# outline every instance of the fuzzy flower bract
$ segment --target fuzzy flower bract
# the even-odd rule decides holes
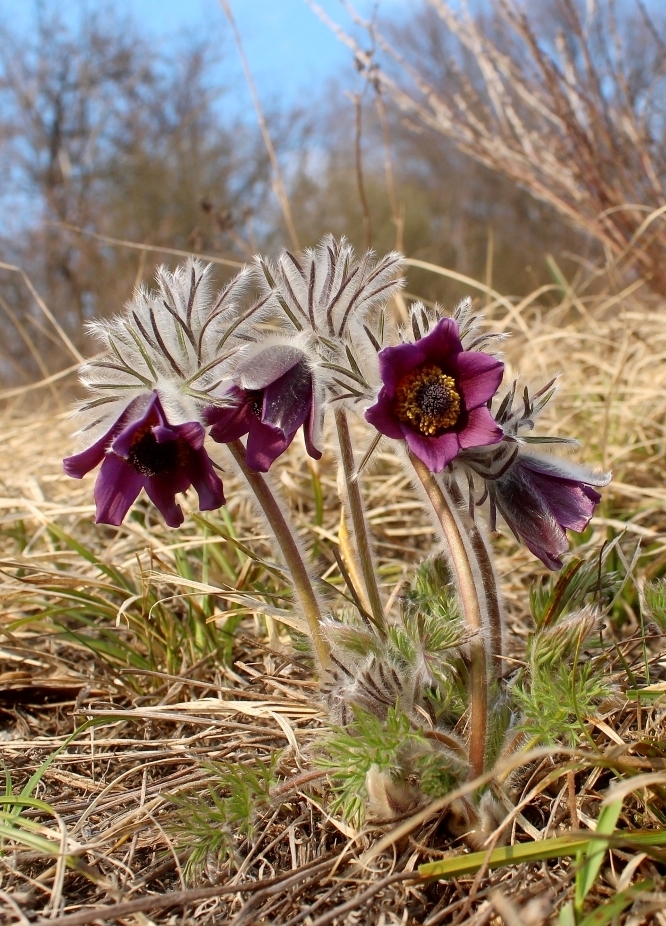
[[[132,399],[156,391],[166,400],[172,397],[189,405],[188,415],[198,417],[197,409],[220,385],[224,377],[224,365],[234,349],[231,343],[234,327],[239,324],[240,300],[248,281],[247,271],[240,272],[215,298],[210,292],[209,267],[194,258],[172,272],[162,266],[156,273],[157,289],[150,291],[142,287],[138,289],[122,314],[109,319],[91,323],[88,330],[106,348],[103,356],[86,363],[81,372],[81,380],[93,396],[79,408],[78,413],[92,419],[84,430],[102,432],[116,420]]]
[[[282,252],[275,265],[262,258],[258,259],[255,274],[257,283],[265,295],[270,297],[268,305],[288,320],[289,324],[298,331],[309,330],[324,339],[343,338],[351,322],[360,322],[376,307],[385,303],[402,285],[396,274],[401,265],[402,255],[394,251],[376,261],[372,251],[366,252],[360,260],[356,260],[352,246],[344,239],[337,240],[331,235],[327,235],[316,249],[308,249],[303,254],[295,255],[288,251]]]

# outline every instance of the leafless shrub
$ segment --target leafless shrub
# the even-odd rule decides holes
[[[602,243],[609,257],[623,267],[631,265],[658,293],[666,293],[666,232],[662,216],[666,210],[663,106],[665,101],[666,43],[656,19],[639,3],[623,9],[613,0],[583,4],[582,0],[547,0],[530,6],[530,13],[515,0],[496,0],[491,16],[473,15],[464,4],[461,11],[447,0],[425,0],[420,12],[399,25],[394,22],[381,27],[363,19],[348,5],[356,22],[370,32],[373,50],[369,52],[354,36],[337,31],[354,50],[358,67],[420,127],[426,127],[452,140],[461,151],[520,185]]]
[[[213,68],[220,52],[210,35],[185,37],[163,49],[143,34],[137,24],[114,13],[81,6],[75,17],[65,17],[54,3],[45,3],[31,30],[14,31],[11,23],[0,24],[0,149],[6,169],[0,181],[0,204],[6,219],[0,232],[0,260],[22,267],[49,302],[52,312],[75,343],[83,344],[83,323],[94,315],[107,315],[121,307],[134,283],[151,277],[163,254],[113,246],[113,239],[226,256],[236,265],[252,253],[251,217],[266,200],[271,170],[254,128],[241,123]],[[11,323],[12,354],[24,359],[29,379],[37,372],[28,354],[26,338],[52,370],[65,361],[59,346],[50,342],[32,298],[16,274],[2,274],[2,296],[26,334],[22,339]]]

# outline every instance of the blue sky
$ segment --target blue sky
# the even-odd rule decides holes
[[[231,5],[255,79],[263,96],[283,95],[291,102],[308,89],[326,82],[327,77],[340,68],[350,69],[350,53],[302,0],[231,0]],[[168,39],[183,28],[196,29],[197,24],[228,36],[226,47],[230,56],[228,67],[231,72],[240,71],[235,48],[230,39],[223,10],[217,0],[122,0],[118,5],[144,21],[148,31]],[[334,17],[344,12],[336,0],[325,0],[321,5]]]
[[[279,100],[289,104],[302,100],[307,103],[307,92],[325,87],[329,76],[342,75],[344,87],[350,87],[355,79],[351,53],[321,21],[304,0],[229,0],[262,100],[268,105]],[[167,46],[182,32],[206,35],[219,42],[223,60],[219,79],[237,88],[239,106],[251,105],[237,53],[220,0],[0,0],[0,17],[11,26],[28,29],[36,7],[43,3],[46,9],[55,6],[67,17],[75,18],[78,10],[113,10],[121,14],[128,14],[143,27],[144,34]],[[356,0],[357,8],[367,15],[378,3],[380,11],[392,7],[398,9],[404,3],[416,3],[418,0]],[[332,19],[349,25],[349,18],[339,0],[317,0]]]

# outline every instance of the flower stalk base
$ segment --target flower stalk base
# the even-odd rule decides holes
[[[383,637],[386,633],[385,618],[379,591],[362,498],[355,468],[352,443],[346,413],[343,409],[338,408],[335,412],[335,418],[345,483],[345,489],[366,593],[374,626]]]
[[[321,609],[306,567],[296,541],[275,497],[263,476],[248,467],[243,444],[239,440],[228,444],[229,449],[255,497],[274,534],[292,578],[296,594],[308,625],[315,653],[321,670],[325,672],[331,663],[328,645],[323,636],[321,626]]]
[[[498,586],[491,556],[485,536],[471,517],[467,519],[467,530],[472,548],[480,573],[485,601],[488,626],[488,636],[491,672],[494,678],[499,678],[503,671],[503,619]],[[448,486],[448,490],[454,502],[461,511],[464,507],[464,500],[458,485],[452,480]]]
[[[470,551],[463,535],[463,530],[456,515],[451,498],[420,459],[410,452],[409,457],[415,472],[425,491],[441,528],[453,569],[467,627],[474,635],[469,645],[471,661],[470,743],[469,748],[470,776],[474,778],[481,776],[485,769],[486,744],[488,723],[488,666],[482,605],[471,560]]]

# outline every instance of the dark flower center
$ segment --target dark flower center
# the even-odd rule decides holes
[[[248,403],[251,411],[257,418],[261,420],[263,408],[263,390],[253,390],[246,393]]]
[[[426,364],[411,371],[402,378],[396,388],[394,403],[394,412],[400,421],[411,425],[418,431],[427,436],[436,436],[456,424],[460,416],[461,402],[460,396],[455,387],[455,380],[433,364]]]
[[[187,443],[181,440],[174,440],[158,443],[152,431],[148,431],[135,440],[128,455],[127,461],[133,468],[146,477],[153,477],[170,473],[177,469],[182,455],[181,444]]]

